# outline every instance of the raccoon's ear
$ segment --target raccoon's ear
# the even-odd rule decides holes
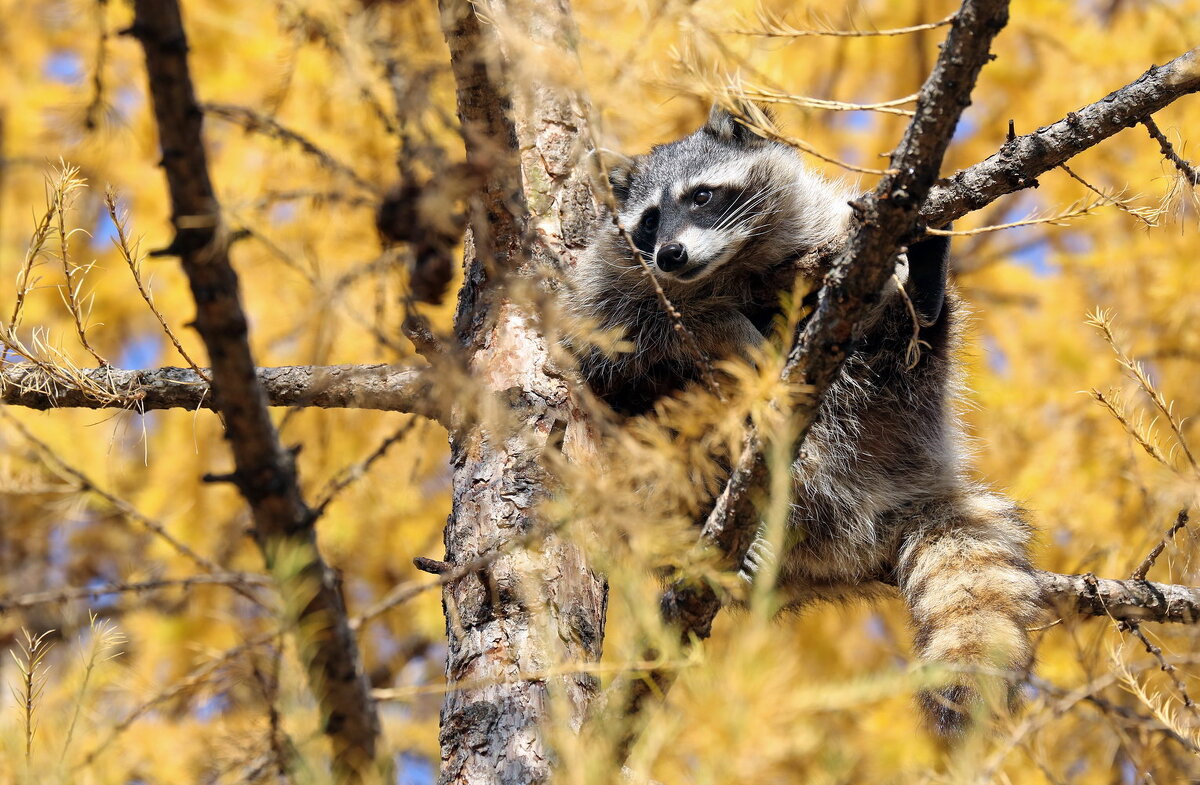
[[[605,148],[600,148],[592,153],[592,161],[599,171],[604,173],[607,178],[618,205],[623,205],[628,199],[633,178],[639,162],[635,159]]]
[[[707,122],[702,130],[720,141],[745,146],[758,146],[769,142],[737,119],[740,116],[759,124],[771,125],[775,121],[769,109],[754,104],[742,102],[736,106],[736,113],[730,111],[718,104],[713,105]]]

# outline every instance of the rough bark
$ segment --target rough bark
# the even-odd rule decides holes
[[[1200,620],[1200,589],[1185,586],[1156,583],[1140,579],[1118,580],[1098,578],[1091,574],[1069,575],[1038,571],[1036,575],[1041,591],[1043,604],[1063,615],[1110,617],[1117,620],[1195,624]]]
[[[958,173],[932,189],[920,211],[923,221],[935,228],[982,207],[1009,193],[1037,185],[1038,176],[1126,128],[1131,127],[1183,96],[1200,90],[1200,49],[1194,49],[1162,66],[1153,66],[1136,81],[1111,93],[1052,124],[1008,141],[991,157]]]
[[[212,409],[216,406],[209,384],[192,369],[169,367],[139,370],[125,370],[109,367],[78,370],[79,382],[70,385],[51,377],[35,364],[23,363],[0,368],[0,402],[38,410],[58,408],[125,408],[137,411],[172,409]],[[268,406],[369,409],[420,414],[441,421],[446,415],[451,403],[438,395],[426,369],[374,364],[326,366],[287,366],[255,369],[256,383],[262,388]]]
[[[445,532],[446,561],[451,569],[493,551],[499,554],[480,569],[445,585],[443,595],[448,637],[447,677],[451,685],[441,713],[442,785],[496,783],[528,785],[549,780],[552,758],[544,734],[547,725],[578,728],[598,688],[594,677],[577,673],[551,678],[522,678],[533,673],[569,670],[569,663],[595,662],[601,654],[607,595],[604,580],[590,571],[580,551],[539,520],[537,505],[555,487],[541,460],[561,434],[568,459],[587,460],[591,434],[564,378],[549,366],[550,347],[536,325],[533,310],[516,296],[540,264],[553,264],[584,240],[573,223],[560,220],[591,204],[586,184],[570,177],[573,149],[583,121],[567,96],[547,86],[525,83],[521,92],[511,83],[498,31],[479,16],[519,26],[534,42],[551,42],[569,23],[564,5],[537,0],[519,8],[498,2],[476,9],[463,1],[445,0],[441,8],[457,86],[458,110],[470,163],[484,174],[484,187],[473,212],[456,327],[474,375],[507,406],[504,420],[469,429],[452,426],[453,510]],[[506,547],[532,532],[542,532],[538,548]]]
[[[300,493],[292,453],[280,443],[250,350],[236,274],[230,262],[228,241],[210,178],[202,134],[202,116],[194,94],[187,57],[187,42],[177,0],[134,0],[135,20],[130,32],[143,45],[176,236],[162,254],[179,255],[197,307],[195,324],[210,357],[215,408],[221,413],[236,468],[230,477],[250,506],[254,520],[253,535],[280,587],[299,635],[299,648],[313,690],[324,716],[324,730],[332,745],[335,778],[344,783],[364,780],[373,765],[380,728],[334,571],[324,562],[317,549],[312,516]]]

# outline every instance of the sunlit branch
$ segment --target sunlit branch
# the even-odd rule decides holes
[[[78,384],[47,376],[44,370],[31,362],[6,366],[0,372],[0,400],[8,404],[41,410],[56,408],[124,408],[141,412],[168,409],[214,409],[210,385],[195,370],[173,367],[139,370],[108,368],[77,369],[75,373],[83,379]],[[423,369],[381,365],[342,365],[334,366],[286,366],[256,369],[255,374],[270,406],[366,409],[415,413],[440,420],[447,416],[448,402],[436,400],[428,373]]]
[[[759,29],[745,28],[730,30],[731,34],[757,37],[780,38],[824,37],[856,38],[867,37],[891,37],[935,29],[951,24],[955,18],[954,14],[935,22],[913,25],[905,27],[885,29],[861,29],[841,30],[829,28],[825,29],[803,29],[790,26],[763,11],[760,15],[759,22],[763,26]]]
[[[955,174],[932,189],[920,210],[921,219],[930,226],[940,227],[1007,194],[1037,185],[1037,177],[1128,127],[1133,126],[1181,97],[1200,90],[1200,49],[1194,49],[1164,65],[1152,67],[1137,80],[1037,131],[1010,139],[991,157]]]
[[[1190,162],[1182,158],[1175,150],[1172,144],[1163,133],[1152,118],[1148,116],[1141,120],[1152,138],[1159,143],[1161,152],[1176,168],[1192,186],[1200,186],[1200,171]]]

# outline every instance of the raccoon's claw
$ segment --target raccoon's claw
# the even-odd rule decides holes
[[[739,578],[747,582],[753,582],[754,576],[766,565],[774,560],[774,554],[769,543],[760,531],[749,548],[742,566],[738,574]]]

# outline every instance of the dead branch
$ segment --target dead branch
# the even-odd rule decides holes
[[[130,32],[142,44],[171,203],[175,239],[161,254],[179,255],[197,306],[196,325],[211,359],[215,408],[221,413],[236,466],[233,479],[250,506],[255,524],[253,535],[286,597],[297,629],[303,631],[299,649],[324,720],[323,729],[332,745],[335,778],[342,783],[361,782],[373,765],[380,727],[336,576],[317,550],[312,516],[301,495],[292,453],[283,447],[274,426],[250,350],[246,317],[241,305],[237,276],[229,260],[229,238],[220,221],[220,209],[210,177],[202,133],[203,114],[194,94],[187,56],[187,41],[177,0],[134,0],[135,17]]]
[[[1154,565],[1158,558],[1166,547],[1169,541],[1173,541],[1176,534],[1188,525],[1190,516],[1188,508],[1184,507],[1179,512],[1173,524],[1131,575],[1131,580],[1144,580],[1149,571]]]
[[[57,408],[126,408],[142,412],[175,408],[212,409],[216,406],[210,385],[195,370],[175,367],[135,370],[108,368],[79,369],[82,384],[69,384],[59,377],[50,378],[43,368],[28,362],[0,368],[0,402],[38,410]],[[267,406],[368,409],[414,413],[446,422],[451,401],[437,401],[427,369],[377,364],[326,366],[287,366],[254,369],[254,378],[265,394]]]
[[[921,219],[930,226],[938,227],[988,204],[1004,195],[1036,185],[1038,176],[1126,128],[1134,126],[1183,96],[1200,90],[1200,49],[1194,49],[1162,66],[1153,66],[1137,80],[1037,131],[1010,139],[991,157],[954,175],[933,188],[920,211]]]

